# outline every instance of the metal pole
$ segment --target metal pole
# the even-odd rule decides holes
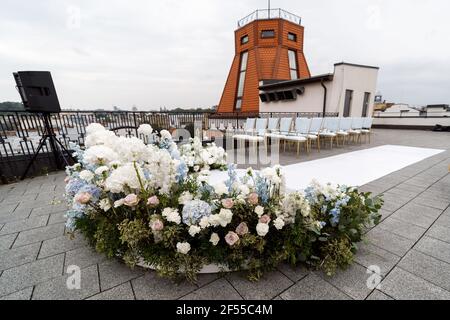
[[[268,0],[268,19],[270,19],[270,0]]]

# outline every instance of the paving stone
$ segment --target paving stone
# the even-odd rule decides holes
[[[77,300],[86,298],[100,292],[98,276],[97,266],[92,266],[81,270],[80,271],[81,280],[80,285],[80,289],[68,289],[67,282],[72,273],[63,275],[49,281],[38,284],[35,288],[32,299],[35,300]]]
[[[30,215],[31,209],[24,209],[22,210],[16,210],[16,211],[1,215],[0,216],[0,223],[6,223],[19,220],[27,219]]]
[[[450,203],[450,201],[443,199],[435,197],[430,197],[420,196],[416,198],[410,203],[423,205],[428,207],[437,209],[442,210],[446,209]]]
[[[32,243],[38,242],[49,239],[58,237],[63,235],[65,227],[64,224],[54,224],[56,225],[47,226],[43,227],[20,232],[14,244],[14,248],[15,247],[26,245]]]
[[[401,261],[397,266],[436,285],[450,291],[450,264],[447,263],[415,250],[411,250]]]
[[[14,211],[18,205],[17,203],[12,203],[14,204],[6,204],[1,206],[0,209],[0,215],[7,214],[8,214]]]
[[[60,253],[75,249],[81,247],[88,245],[84,238],[80,235],[76,236],[74,239],[70,239],[68,235],[63,236],[43,241],[41,249],[39,255],[39,259]]]
[[[386,201],[385,202],[382,209],[393,212],[397,210],[402,207],[411,200],[409,197],[404,197],[394,194],[387,194],[389,195],[384,194],[382,198]]]
[[[440,299],[449,300],[450,298],[450,292],[447,291],[429,282],[397,267],[381,282],[381,286],[380,290],[390,296],[397,300],[442,300]]]
[[[143,276],[138,278],[131,281],[135,293],[136,299],[141,300],[171,300],[180,298],[193,291],[199,288],[195,285],[184,281],[178,284],[175,283],[167,279],[158,277],[155,272],[148,272]]]
[[[291,280],[295,282],[296,282],[307,276],[310,272],[306,267],[302,265],[296,266],[295,267],[289,264],[285,263],[278,266],[278,270]]]
[[[245,300],[266,300],[274,298],[289,287],[293,285],[294,282],[278,271],[266,273],[259,281],[252,282],[247,279],[245,273],[234,273],[227,275],[227,279]]]
[[[109,289],[127,281],[137,278],[143,274],[144,270],[138,267],[132,269],[116,260],[109,260],[99,264],[100,283],[102,291]]]
[[[438,239],[445,242],[450,243],[450,228],[444,227],[436,223],[436,224],[433,225],[426,234],[428,236],[433,238]]]
[[[13,268],[4,271],[0,277],[0,296],[6,295],[31,286],[58,276],[62,275],[62,270],[64,258],[64,253],[59,255],[39,260]]]
[[[10,248],[17,236],[17,232],[16,234],[12,234],[3,236],[0,236],[0,250],[5,250]]]
[[[384,276],[397,264],[400,259],[400,257],[390,252],[378,247],[371,244],[358,244],[358,250],[355,256],[354,261],[360,264],[366,268],[368,268],[371,266],[376,266],[380,267],[381,275]]]
[[[123,284],[100,293],[88,298],[88,300],[134,300],[134,296],[130,281],[125,283]]]
[[[384,293],[378,290],[374,290],[367,298],[366,300],[395,300]]]
[[[441,260],[450,263],[450,244],[433,238],[427,237],[423,237],[417,244],[417,245],[413,248],[421,252]]]
[[[28,288],[15,292],[6,296],[0,298],[0,300],[30,300],[33,291],[33,287],[28,287]]]
[[[5,225],[1,231],[0,230],[0,235],[15,233],[22,231],[36,228],[45,226],[46,225],[48,220],[48,216],[41,216],[37,217],[32,217],[27,219],[10,222],[5,224]]]
[[[64,215],[65,215],[65,211],[60,212],[51,214],[50,215],[49,219],[48,224],[49,225],[60,223],[64,223],[68,220],[67,219]]]
[[[225,279],[221,278],[186,295],[181,298],[181,300],[242,300],[242,298],[232,285]]]
[[[437,209],[419,205],[409,205],[395,212],[391,217],[413,224],[420,227],[428,229],[434,222],[442,211],[440,211]]]
[[[0,265],[0,270],[4,270],[27,263],[31,262],[35,260],[40,248],[40,243],[37,243],[17,248],[14,248],[10,250],[4,250],[0,251],[0,258],[1,256]]]
[[[330,277],[323,273],[319,274],[323,279],[331,284],[354,299],[360,300],[364,300],[372,291],[367,285],[367,280],[372,275],[367,273],[367,268],[361,266],[357,264],[352,264],[344,270],[338,270],[335,275]]]
[[[63,202],[55,204],[47,204],[43,206],[37,207],[33,207],[33,211],[32,209],[30,216],[36,216],[43,215],[60,212],[65,211],[69,208],[66,206],[68,205]]]
[[[74,265],[78,266],[81,268],[83,268],[103,262],[108,259],[106,255],[98,253],[93,249],[89,247],[81,247],[76,249],[72,250],[66,252],[65,262],[65,266]]]
[[[376,227],[367,233],[367,237],[371,244],[373,244],[385,250],[395,254],[399,256],[403,256],[414,244],[414,240],[408,239],[394,234],[390,232]]]
[[[435,223],[435,225],[443,227],[450,228],[450,214],[445,213],[437,219]]]
[[[385,219],[380,225],[379,223],[378,228],[389,231],[394,234],[396,234],[409,239],[417,241],[426,231],[426,229],[415,225],[408,222],[397,219],[395,215]]]
[[[284,300],[347,300],[351,298],[324,280],[320,277],[313,273],[310,273],[309,275],[291,287],[279,296]]]

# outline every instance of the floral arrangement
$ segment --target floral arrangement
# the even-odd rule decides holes
[[[207,170],[212,169],[221,170],[225,170],[227,167],[227,155],[224,149],[220,147],[217,147],[215,143],[210,143],[205,147],[202,146],[202,143],[198,137],[194,137],[196,138],[191,138],[187,144],[183,144],[180,148],[181,157],[185,162],[191,171],[197,172],[205,169]]]
[[[333,275],[337,268],[344,267],[352,262],[353,255],[366,229],[378,223],[380,219],[378,212],[382,204],[382,199],[349,187],[313,184],[305,190],[286,194],[282,169],[278,166],[257,171],[248,169],[243,177],[238,177],[234,165],[228,165],[228,180],[212,185],[208,183],[209,170],[214,163],[223,163],[224,153],[213,146],[202,148],[197,140],[190,141],[190,146],[177,149],[168,132],[160,131],[161,138],[148,145],[142,139],[119,137],[97,124],[91,124],[87,129],[85,150],[75,146],[78,163],[67,169],[66,196],[71,208],[67,213],[67,226],[70,230],[82,232],[95,248],[111,257],[121,257],[130,267],[142,263],[156,267],[159,275],[172,278],[183,277],[195,282],[196,274],[206,265],[215,264],[229,270],[248,270],[250,280],[256,280],[266,271],[271,270],[284,260],[293,264],[304,263]],[[148,128],[140,128],[140,132],[152,133]],[[199,166],[198,170],[188,170],[192,165]],[[212,156],[203,156],[205,148]]]

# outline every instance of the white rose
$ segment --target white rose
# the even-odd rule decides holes
[[[111,208],[111,205],[109,199],[105,199],[107,198],[103,199],[99,202],[99,206],[102,210],[106,212],[107,211]]]
[[[177,248],[177,252],[181,253],[182,254],[186,254],[190,251],[191,247],[189,243],[185,242],[181,243],[182,242],[178,242],[176,246]]]
[[[231,210],[222,208],[219,213],[218,215],[219,219],[219,222],[222,227],[226,227],[230,222],[231,224],[233,214]]]
[[[84,170],[80,172],[79,175],[80,178],[88,182],[89,182],[94,178],[94,174],[90,171],[88,170]]]
[[[257,215],[260,218],[264,213],[264,207],[260,206],[257,206],[254,210],[254,211]]]
[[[220,238],[217,233],[212,233],[209,241],[210,242],[214,245],[212,246],[216,246],[220,240]]]
[[[216,194],[220,196],[228,193],[228,189],[225,183],[221,182],[221,183],[216,184],[213,186]]]
[[[209,218],[207,217],[202,217],[199,223],[199,226],[203,229],[207,228],[209,225]]]
[[[273,221],[274,225],[277,230],[281,230],[284,226],[285,224],[284,220],[280,217],[279,217]]]
[[[193,195],[188,191],[186,191],[182,193],[178,199],[178,201],[180,204],[185,205],[185,204],[193,199]]]
[[[262,237],[263,237],[268,233],[269,229],[269,225],[264,223],[258,223],[256,227],[257,234]]]
[[[193,237],[198,234],[201,230],[202,229],[198,226],[193,225],[191,226],[190,226],[189,230],[189,234]]]
[[[181,217],[179,214],[177,209],[167,208],[165,208],[162,213],[162,216],[165,217],[168,222],[172,222],[178,224],[182,223],[181,222]]]
[[[106,166],[100,166],[102,167],[98,167],[95,171],[96,176],[97,175],[101,175],[105,172],[109,170],[110,169]]]
[[[123,205],[124,205],[124,199],[120,199],[114,202],[114,208],[117,208]]]

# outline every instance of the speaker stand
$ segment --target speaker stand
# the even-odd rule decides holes
[[[57,139],[51,124],[51,117],[50,113],[43,113],[42,117],[44,125],[44,131],[38,147],[32,158],[28,164],[24,172],[21,177],[21,181],[25,179],[31,167],[35,161],[40,151],[46,143],[47,139],[49,140],[50,146],[57,169],[63,169],[63,168],[59,159],[61,157],[65,165],[66,166],[70,166],[69,162],[67,158],[69,158],[74,162],[76,162],[74,158],[61,142]]]

